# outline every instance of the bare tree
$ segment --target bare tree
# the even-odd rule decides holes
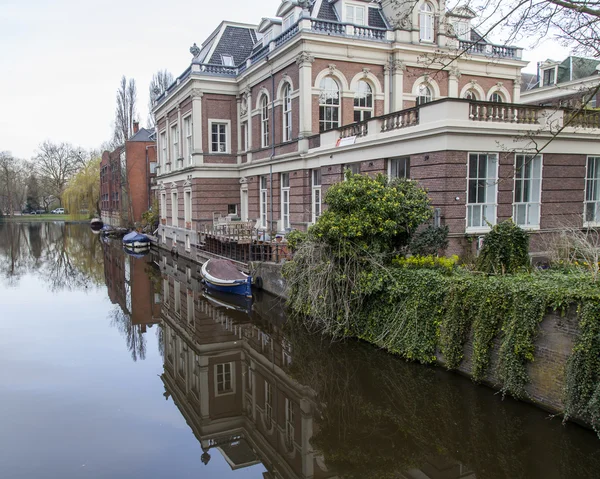
[[[155,119],[152,112],[157,98],[164,93],[173,82],[174,81],[173,76],[167,69],[157,71],[153,76],[149,86],[149,100],[148,109],[149,113],[148,118],[148,128],[154,128],[155,124]]]
[[[19,190],[21,186],[21,166],[18,160],[9,152],[0,152],[0,212],[4,211],[8,215],[12,215],[17,207],[20,211],[19,199],[20,197]]]
[[[40,174],[44,179],[47,192],[57,199],[62,206],[62,196],[68,180],[77,171],[81,164],[83,154],[69,143],[53,143],[47,140],[39,146],[37,154],[34,159],[37,165]]]
[[[128,82],[126,76],[123,76],[117,93],[116,100],[117,103],[115,115],[115,124],[113,142],[114,146],[123,145],[133,134],[133,123],[137,116],[136,104],[137,100],[137,90],[135,80],[130,78]]]

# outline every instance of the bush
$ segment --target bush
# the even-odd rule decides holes
[[[299,247],[307,238],[307,233],[297,230],[293,230],[287,234],[286,234],[285,238],[290,249],[293,252],[297,251]]]
[[[159,222],[159,207],[158,200],[154,199],[150,208],[150,209],[142,214],[142,222],[143,226],[149,226],[153,231]]]
[[[459,259],[455,254],[451,257],[439,257],[432,255],[428,255],[426,256],[412,256],[407,258],[399,257],[393,260],[392,264],[401,268],[416,269],[437,269],[449,273],[453,271]]]
[[[309,231],[311,237],[318,241],[324,241],[335,248],[348,242],[373,253],[388,252],[407,246],[414,231],[422,224],[432,218],[432,209],[426,191],[418,186],[416,182],[403,180],[390,180],[382,174],[374,178],[364,175],[355,175],[347,171],[346,180],[330,187],[324,199],[329,207]]]
[[[449,227],[445,226],[437,227],[429,224],[428,226],[416,232],[411,241],[409,248],[412,255],[437,255],[440,250],[445,250],[448,245],[448,239]]]
[[[476,266],[477,270],[490,274],[509,274],[528,269],[530,264],[529,253],[529,238],[528,234],[511,220],[508,220],[494,226],[484,239],[483,247],[477,260]]]

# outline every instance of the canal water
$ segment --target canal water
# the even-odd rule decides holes
[[[272,297],[257,294],[252,303],[207,295],[198,281],[197,266],[159,251],[138,259],[124,253],[118,242],[104,242],[84,225],[57,223],[0,223],[0,478],[323,478],[600,478],[600,441],[595,434],[574,424],[562,425],[561,420],[529,405],[506,399],[453,373],[409,363],[357,342],[335,343],[307,334],[286,318],[283,305]]]

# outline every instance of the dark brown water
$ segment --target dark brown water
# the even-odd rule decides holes
[[[117,243],[102,243],[85,225],[0,223],[0,478],[334,478],[600,478],[600,440],[591,432],[572,424],[566,426],[530,405],[500,398],[494,392],[451,373],[404,362],[365,345],[353,342],[333,344],[309,335],[287,321],[280,301],[262,294],[249,303],[205,295],[197,279],[197,266],[159,253],[140,258],[128,257]]]

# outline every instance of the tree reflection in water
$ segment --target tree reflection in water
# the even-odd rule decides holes
[[[22,276],[30,272],[44,279],[52,291],[68,291],[81,290],[102,285],[103,281],[102,248],[98,237],[91,235],[87,225],[73,224],[66,224],[62,222],[25,223],[21,222],[0,222],[0,276],[7,286],[17,286]]]

